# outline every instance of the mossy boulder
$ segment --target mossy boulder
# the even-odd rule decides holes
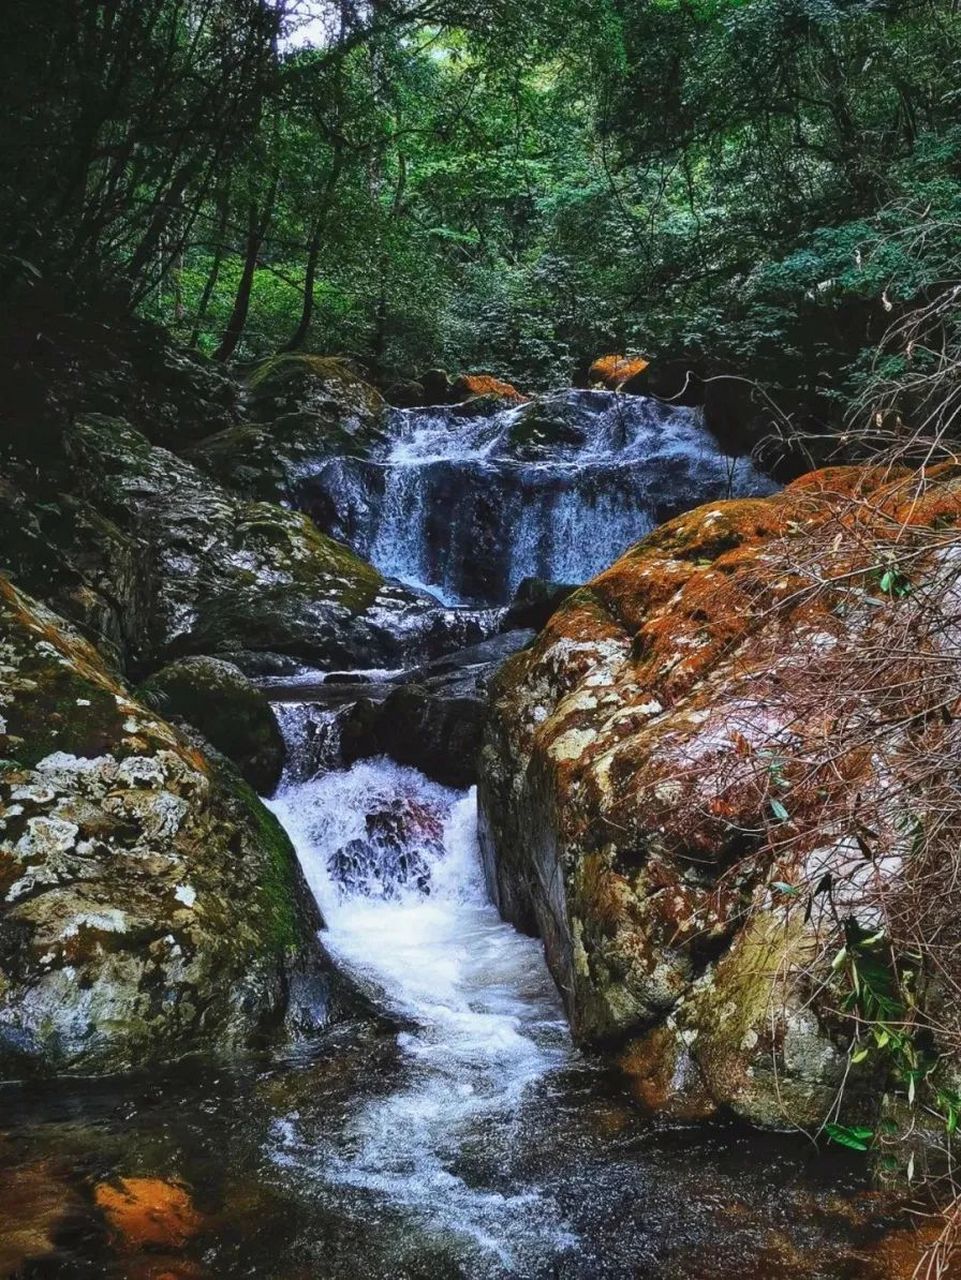
[[[316,1030],[333,1015],[332,978],[315,936],[321,922],[289,841],[276,820],[227,761],[203,749],[132,696],[105,667],[96,651],[56,615],[0,580],[0,1078],[39,1072],[103,1073],[144,1066],[195,1052],[228,1057],[280,1028]]]
[[[186,654],[228,655],[239,651],[268,652],[318,666],[389,665],[396,657],[396,640],[389,625],[391,613],[428,613],[427,603],[400,589],[387,587],[378,573],[342,544],[321,534],[308,516],[273,503],[248,500],[223,487],[185,459],[154,446],[124,421],[94,416],[76,422],[66,438],[84,489],[82,498],[140,548],[145,581],[153,584],[148,610],[141,616],[137,635],[129,637],[133,666],[149,669]]]
[[[301,484],[333,457],[366,457],[384,441],[383,419],[388,406],[379,393],[360,378],[345,359],[291,353],[266,360],[249,375],[247,393],[251,420],[235,424],[200,441],[186,454],[198,467],[228,487],[250,498],[297,503]]]
[[[140,699],[166,717],[185,721],[197,730],[219,751],[235,763],[246,780],[259,794],[268,795],[274,791],[282,773],[285,752],[283,738],[268,700],[233,663],[203,655],[182,659],[153,674],[139,690]]]
[[[379,392],[360,377],[346,358],[303,353],[287,353],[272,357],[258,365],[248,376],[247,382],[253,414],[258,420],[269,423],[288,413],[305,412],[336,415],[348,431],[352,422],[360,431],[384,409],[384,401]]]
[[[811,474],[773,497],[722,502],[699,508],[662,526],[560,606],[531,647],[509,661],[496,678],[481,758],[480,797],[481,840],[488,883],[504,917],[541,935],[577,1040],[617,1051],[643,1099],[689,1111],[725,1106],[758,1123],[821,1123],[844,1079],[851,1099],[873,1070],[871,1062],[850,1062],[852,1025],[837,1013],[843,994],[830,963],[844,942],[843,919],[877,920],[879,882],[889,894],[910,892],[903,854],[872,865],[850,831],[884,830],[893,822],[890,797],[904,748],[879,707],[886,682],[866,678],[857,692],[846,687],[853,639],[882,655],[904,621],[876,566],[892,530],[907,526],[896,552],[933,567],[931,529],[957,526],[961,513],[961,481],[949,467],[917,479],[890,471],[838,468]],[[872,749],[846,747],[836,757],[823,745],[847,718],[882,727]],[[951,725],[929,716],[922,721],[933,751]],[[816,586],[822,578],[838,581],[837,590]]]

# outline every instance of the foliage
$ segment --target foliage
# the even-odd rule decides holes
[[[18,7],[2,58],[8,123],[0,134],[6,182],[0,210],[4,232],[0,287],[59,305],[86,306],[122,281],[124,299],[208,354],[251,359],[289,345],[353,355],[384,381],[433,365],[482,366],[527,387],[567,383],[606,350],[629,349],[690,361],[705,372],[745,372],[818,421],[836,422],[878,377],[874,350],[892,320],[941,278],[956,252],[961,190],[961,130],[954,121],[961,83],[961,19],[952,3],[855,0],[542,0],[532,6],[497,0],[466,10],[439,0],[342,10],[314,0],[313,46],[297,38],[298,5],[282,0],[71,0]]]

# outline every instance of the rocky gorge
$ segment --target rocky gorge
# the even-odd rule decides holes
[[[884,1059],[861,1054],[863,1028],[843,1011],[853,956],[880,927],[884,894],[911,896],[901,809],[907,735],[950,752],[954,714],[848,744],[836,724],[887,722],[890,704],[865,686],[828,714],[838,667],[862,644],[891,645],[924,592],[900,586],[934,580],[961,507],[954,468],[917,476],[853,468],[812,472],[782,489],[745,458],[727,457],[695,411],[627,391],[616,360],[610,385],[527,398],[495,379],[454,382],[444,404],[392,407],[341,359],[278,356],[238,383],[170,352],[148,398],[96,391],[69,421],[50,472],[14,456],[0,485],[0,1072],[28,1116],[9,1167],[70,1207],[37,1228],[35,1199],[19,1210],[25,1245],[3,1264],[92,1276],[109,1256],[117,1274],[226,1275],[253,1251],[260,1275],[295,1276],[298,1259],[328,1250],[325,1275],[356,1275],[357,1232],[380,1213],[399,1226],[372,1248],[368,1275],[723,1275],[738,1249],[703,1228],[707,1189],[694,1181],[683,1142],[665,1139],[654,1158],[627,1160],[661,1124],[698,1122],[698,1147],[720,1184],[750,1199],[759,1275],[906,1275],[885,1240],[900,1211],[863,1209],[864,1176],[825,1160],[823,1170],[737,1125],[818,1130],[823,1125],[903,1120]],[[130,1141],[97,1111],[86,1138],[101,1180],[51,1158],[67,1123],[36,1082],[53,1075],[82,1114],[70,1076],[92,1077],[134,1114],[145,1096],[137,1072],[162,1074]],[[240,1172],[218,1176],[215,1208],[187,1195],[205,1163],[170,1118],[184,1108],[204,1140],[227,1142]],[[763,1220],[764,1168],[795,1181],[795,1226]],[[651,1184],[683,1175],[692,1202],[676,1233]],[[559,1155],[571,1142],[603,1190],[579,1206],[581,1171]],[[121,1225],[145,1195],[157,1238]],[[599,1205],[615,1192],[627,1224],[616,1241]],[[942,600],[936,643],[950,652],[954,616]],[[264,1239],[239,1224],[252,1203],[269,1226]],[[949,1055],[934,1049],[942,1093],[953,1089]],[[836,1224],[855,1215],[862,1235],[851,1249]],[[626,1201],[641,1196],[657,1221],[632,1219]],[[843,581],[825,570],[824,529]],[[892,556],[888,525],[912,531]],[[913,794],[918,824],[937,801]],[[949,990],[940,974],[917,1000]]]

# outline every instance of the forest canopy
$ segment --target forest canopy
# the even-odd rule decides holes
[[[2,285],[10,313],[111,308],[161,321],[179,341],[220,360],[250,360],[297,348],[349,355],[382,385],[434,366],[486,369],[532,389],[571,383],[604,350],[629,350],[750,376],[829,415],[847,409],[877,370],[876,348],[893,318],[956,276],[961,212],[961,13],[945,0],[503,0],[342,0],[36,0],[14,6],[1,58],[7,110],[0,140],[4,172]]]

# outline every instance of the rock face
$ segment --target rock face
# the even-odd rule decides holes
[[[284,762],[284,742],[270,705],[263,693],[252,684],[234,664],[218,659],[197,656],[180,660],[153,674],[138,692],[141,700],[168,718],[182,719],[199,731],[215,748],[235,763],[248,783],[261,794],[271,795],[280,779]]]
[[[829,963],[841,944],[840,921],[855,916],[872,925],[871,884],[901,875],[902,858],[871,865],[852,835],[852,808],[876,835],[893,821],[883,785],[898,765],[861,748],[822,763],[827,690],[845,689],[846,647],[852,635],[886,635],[898,601],[860,548],[856,512],[881,481],[865,472],[815,472],[774,497],[717,503],[683,515],[654,532],[559,608],[532,647],[508,662],[496,679],[480,768],[481,838],[489,886],[504,917],[541,936],[577,1040],[617,1050],[643,1101],[701,1114],[722,1103],[757,1123],[818,1123],[827,1115],[843,1078],[854,1097],[866,1066],[849,1062],[850,1023],[837,1018],[839,978]],[[923,501],[881,510],[880,528],[888,515],[923,525],[959,519],[961,486],[950,470],[931,480]],[[857,574],[843,590],[824,593],[790,566],[800,563],[809,537]],[[867,683],[838,714],[867,717],[878,692]],[[834,543],[817,533],[830,521]]]
[[[126,637],[136,666],[150,668],[174,657],[189,654],[229,655],[250,650],[284,655],[317,666],[388,665],[398,657],[398,635],[416,628],[431,611],[431,602],[391,584],[344,546],[319,533],[310,517],[274,504],[247,500],[221,487],[188,461],[152,445],[124,421],[94,416],[81,419],[67,438],[85,489],[83,500],[115,533],[120,547],[131,547],[138,572],[124,574],[119,585],[147,597],[134,609],[121,609],[122,616],[135,621],[136,634]],[[110,564],[100,570],[113,583]]]
[[[96,651],[56,616],[0,579],[0,1078],[36,1071],[110,1072],[200,1051],[229,1055],[287,1018],[289,1027],[318,1028],[331,1014],[328,978],[315,936],[320,922],[286,834],[229,764],[205,753],[131,696],[106,670]]]

